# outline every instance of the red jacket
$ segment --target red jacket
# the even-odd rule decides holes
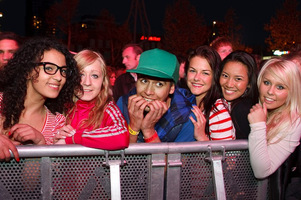
[[[83,119],[87,119],[89,113],[95,104],[92,102],[87,102],[79,100],[76,103],[76,107],[73,112],[75,111],[74,117],[71,122],[71,126],[77,130],[73,137],[67,137],[65,140],[67,144],[80,144],[84,146],[101,149],[108,150],[117,150],[126,148],[129,144],[129,133],[127,128],[127,124],[121,112],[114,102],[113,104],[112,100],[107,106],[104,111],[104,115],[100,127],[96,129],[91,128],[93,127],[84,128],[80,128],[81,122]],[[73,113],[72,114],[69,116],[73,116]]]

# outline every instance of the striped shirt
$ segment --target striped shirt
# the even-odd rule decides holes
[[[235,138],[235,129],[231,119],[230,113],[224,105],[222,101],[222,99],[217,99],[215,103],[215,106],[217,109],[212,108],[209,118],[209,128],[210,136],[211,140],[234,140]]]
[[[89,117],[89,113],[95,105],[94,103],[86,102],[79,99],[76,103],[76,108],[74,111],[74,117],[71,122],[71,126],[77,130],[73,137],[67,137],[65,140],[66,144],[80,144],[84,146],[102,149],[109,150],[117,150],[126,148],[129,144],[129,134],[126,122],[121,112],[117,106],[112,100],[106,107],[103,114],[103,118],[101,122],[100,127],[96,128],[92,127],[81,128],[81,122]],[[73,117],[73,114],[69,115]]]
[[[56,134],[58,129],[62,128],[65,124],[66,119],[65,119],[64,115],[61,114],[57,112],[56,113],[55,115],[48,110],[48,109],[45,105],[45,107],[47,111],[45,122],[43,128],[41,132],[43,135],[45,139],[46,143],[46,145],[50,145],[53,144],[54,135]]]
[[[65,119],[64,115],[61,114],[57,112],[56,112],[55,116],[45,105],[46,112],[46,116],[43,127],[41,133],[44,136],[46,144],[49,145],[53,144],[54,135],[56,134],[58,129],[62,128],[65,124],[66,119]],[[0,93],[0,110],[1,108],[3,97],[3,93]]]

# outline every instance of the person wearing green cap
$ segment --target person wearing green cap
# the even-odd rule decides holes
[[[119,98],[117,104],[127,121],[130,134],[130,142],[181,142],[196,141],[194,137],[194,126],[192,122],[189,118],[191,116],[196,120],[194,113],[190,110],[192,109],[191,98],[194,96],[188,96],[188,91],[184,89],[180,89],[176,88],[176,84],[179,78],[179,64],[175,55],[160,49],[154,49],[143,52],[141,55],[138,66],[136,69],[127,70],[127,72],[132,72],[137,74],[138,78],[136,85],[136,87],[127,94]]]

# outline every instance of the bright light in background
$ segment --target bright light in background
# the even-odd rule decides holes
[[[275,50],[273,54],[279,56],[285,54],[289,54],[289,51],[285,51]]]
[[[3,17],[3,13],[1,11],[0,13],[0,17]]]
[[[212,32],[213,30],[212,36],[215,36],[216,35],[215,31],[216,31],[215,27],[216,23],[216,21],[213,21],[212,24],[213,24],[212,27]]]

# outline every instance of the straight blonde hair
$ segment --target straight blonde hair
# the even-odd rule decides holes
[[[285,103],[280,107],[268,112],[267,121],[267,137],[268,143],[271,143],[271,140],[277,136],[279,136],[279,138],[275,143],[279,142],[282,139],[296,126],[297,121],[300,117],[301,113],[301,73],[297,66],[294,62],[280,58],[272,58],[264,64],[259,74],[257,83],[259,87],[263,80],[263,74],[268,73],[286,86],[288,90],[288,96]]]
[[[89,114],[88,119],[83,120],[80,125],[80,127],[86,128],[91,126],[94,128],[98,128],[101,124],[103,117],[104,111],[109,102],[112,101],[112,96],[110,91],[108,74],[107,73],[106,65],[103,57],[100,53],[90,50],[86,49],[81,51],[74,56],[75,60],[76,60],[78,69],[80,72],[86,67],[94,63],[94,62],[98,62],[101,68],[102,76],[103,80],[101,90],[97,96],[95,101],[95,105]],[[74,116],[70,116],[66,118],[70,120],[71,121],[67,121],[70,123]],[[74,106],[70,111],[69,114],[74,110]],[[78,99],[76,96],[75,94],[76,99]]]

